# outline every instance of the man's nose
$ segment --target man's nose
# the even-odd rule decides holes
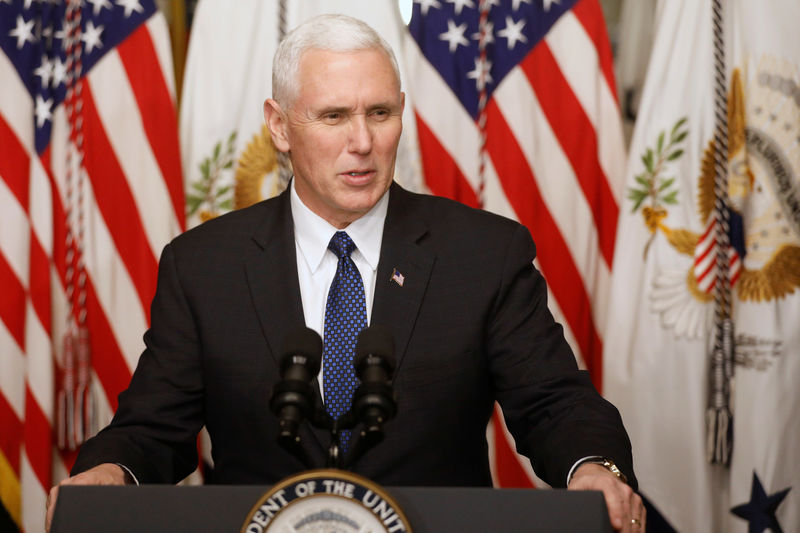
[[[373,132],[368,122],[368,118],[364,115],[358,115],[351,116],[349,132],[348,147],[351,152],[362,154],[366,154],[370,152],[372,147]]]

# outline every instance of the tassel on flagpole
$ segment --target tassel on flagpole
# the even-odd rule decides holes
[[[706,429],[707,433],[706,450],[707,460],[712,464],[730,465],[733,447],[733,411],[731,407],[731,392],[732,376],[726,369],[728,361],[733,362],[732,343],[724,341],[721,347],[714,350],[712,362],[713,382],[723,385],[718,389],[713,389],[706,413]],[[723,321],[723,340],[732,336],[732,322],[729,318]]]
[[[709,398],[706,416],[707,446],[707,458],[710,463],[729,465],[733,447],[733,417],[730,394],[733,377],[733,346],[732,299],[729,275],[730,261],[728,251],[730,247],[729,234],[728,181],[728,110],[725,55],[723,6],[720,0],[713,0],[712,16],[713,24],[714,75],[714,113],[715,117],[714,154],[715,177],[714,182],[715,203],[713,213],[715,224],[715,231],[716,279],[714,287],[715,324],[715,340],[710,362],[709,379]]]
[[[57,411],[56,415],[57,425],[57,444],[60,450],[75,450],[74,429],[74,409],[75,369],[74,336],[70,327],[64,336],[63,343],[63,366],[59,373],[59,377],[57,397]]]
[[[81,326],[78,331],[76,355],[77,365],[75,395],[75,410],[74,415],[76,422],[75,437],[76,443],[80,445],[91,437],[95,430],[94,403],[91,388],[91,362],[89,346],[89,331],[85,326]]]

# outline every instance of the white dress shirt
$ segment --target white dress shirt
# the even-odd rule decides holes
[[[294,226],[298,277],[304,316],[306,326],[316,331],[323,337],[325,309],[329,290],[336,272],[338,257],[327,248],[329,242],[338,229],[316,214],[305,205],[297,194],[294,180],[292,180],[290,193],[291,209]],[[361,276],[364,285],[367,321],[369,325],[373,299],[385,218],[388,206],[388,190],[370,211],[344,228],[356,247],[351,256]],[[319,377],[321,392],[324,391],[322,370]]]

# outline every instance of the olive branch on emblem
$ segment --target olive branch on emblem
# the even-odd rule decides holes
[[[665,205],[678,205],[677,192],[675,176],[667,177],[663,176],[667,169],[667,164],[680,158],[685,151],[678,146],[688,137],[688,129],[684,128],[688,119],[684,117],[676,122],[669,133],[668,139],[666,130],[662,130],[658,136],[655,147],[648,147],[642,155],[641,160],[644,165],[644,171],[634,177],[637,185],[628,189],[628,198],[633,201],[632,213],[636,213],[645,201],[649,199],[649,205],[644,206],[642,210],[646,225],[651,234],[644,251],[645,258],[662,220],[668,215]]]
[[[200,165],[201,179],[191,184],[191,191],[187,195],[186,201],[187,205],[187,215],[192,216],[202,207],[200,214],[201,219],[205,221],[220,214],[220,211],[227,211],[233,209],[233,202],[232,185],[219,185],[223,171],[232,168],[234,163],[236,131],[232,131],[223,146],[223,141],[219,141],[215,144],[212,155],[202,160]]]

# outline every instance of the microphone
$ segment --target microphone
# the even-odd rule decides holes
[[[383,437],[382,424],[394,417],[397,409],[390,381],[395,367],[393,336],[388,328],[380,325],[373,325],[362,330],[358,337],[354,362],[355,370],[361,384],[354,394],[352,409],[358,420],[364,424],[364,435],[370,441],[379,442]]]
[[[274,388],[269,403],[271,411],[278,416],[280,425],[278,441],[285,446],[292,446],[299,442],[297,432],[302,421],[314,415],[314,392],[311,383],[320,371],[323,347],[322,340],[317,332],[307,327],[301,327],[285,337],[283,354],[280,361],[281,379]]]

